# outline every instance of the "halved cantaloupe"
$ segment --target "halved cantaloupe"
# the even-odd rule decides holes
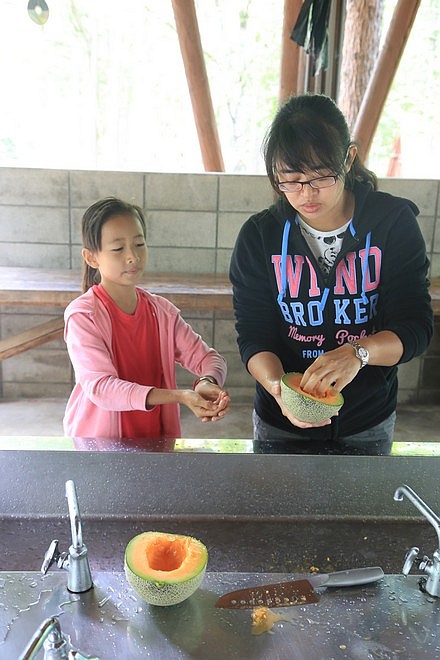
[[[301,389],[300,384],[303,374],[295,372],[291,372],[283,375],[281,379],[281,398],[286,408],[300,421],[311,423],[319,423],[331,417],[337,413],[343,405],[344,401],[343,395],[332,388],[328,391],[324,397],[315,396]]]
[[[205,574],[208,557],[207,547],[200,541],[192,537],[161,532],[150,531],[142,533],[136,536],[128,543],[125,551],[124,566],[126,577],[131,586],[142,599],[153,605],[166,606],[172,605],[182,602],[195,592],[201,583]]]

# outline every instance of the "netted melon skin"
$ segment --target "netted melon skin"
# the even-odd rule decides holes
[[[335,415],[340,409],[344,402],[342,394],[338,403],[330,405],[318,400],[312,399],[289,387],[281,379],[281,396],[283,403],[290,413],[299,420],[308,423],[319,423]]]
[[[206,570],[206,564],[199,574],[185,581],[173,583],[158,583],[147,580],[136,575],[129,567],[124,560],[124,568],[126,577],[129,583],[136,593],[146,602],[152,605],[163,606],[168,606],[175,605],[182,602],[191,596],[199,587],[204,577]]]

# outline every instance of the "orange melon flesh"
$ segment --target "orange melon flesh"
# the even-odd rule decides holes
[[[300,385],[303,374],[294,372],[284,374],[281,380],[281,397],[285,406],[295,417],[301,421],[311,423],[319,423],[336,414],[340,409],[344,402],[343,395],[331,387],[324,396],[318,396],[304,391]]]
[[[303,374],[299,373],[292,372],[284,375],[283,378],[284,382],[289,388],[298,390],[303,396],[313,399],[317,401],[322,401],[329,405],[338,405],[340,399],[340,395],[334,388],[330,388],[323,396],[317,396],[307,392],[301,388],[300,384],[303,376]]]
[[[205,560],[204,546],[191,537],[161,533],[148,532],[137,536],[131,542],[131,546],[128,552],[128,561],[131,568],[136,570],[137,575],[146,579],[153,580],[160,582],[164,580],[169,581],[187,580],[189,576],[199,572],[200,562]]]
[[[205,573],[208,557],[208,553],[204,544],[193,537],[159,532],[145,532],[133,538],[127,545],[124,560],[124,567],[127,579],[136,592],[146,601],[155,605],[171,605],[181,602],[190,596],[199,586]]]

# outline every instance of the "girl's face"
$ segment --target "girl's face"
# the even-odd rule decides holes
[[[83,248],[83,257],[90,266],[99,270],[102,284],[109,293],[116,287],[134,287],[140,281],[146,266],[147,256],[147,248],[140,220],[135,216],[130,214],[114,215],[106,221],[101,230],[101,249],[95,253]]]

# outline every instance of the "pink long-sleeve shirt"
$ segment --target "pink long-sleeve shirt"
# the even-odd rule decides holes
[[[99,438],[121,438],[121,410],[145,410],[146,397],[153,386],[141,385],[118,378],[112,351],[112,326],[110,317],[104,305],[90,289],[70,303],[64,313],[65,327],[64,336],[75,373],[76,382],[68,401],[63,422],[65,435],[70,437]],[[156,313],[159,329],[160,351],[165,389],[176,389],[175,365],[178,364],[197,376],[208,375],[214,376],[221,387],[225,383],[227,369],[225,359],[216,351],[208,346],[181,316],[179,310],[166,299],[139,288],[139,294],[148,298]],[[164,438],[178,438],[181,434],[179,404],[163,404],[161,414]]]

